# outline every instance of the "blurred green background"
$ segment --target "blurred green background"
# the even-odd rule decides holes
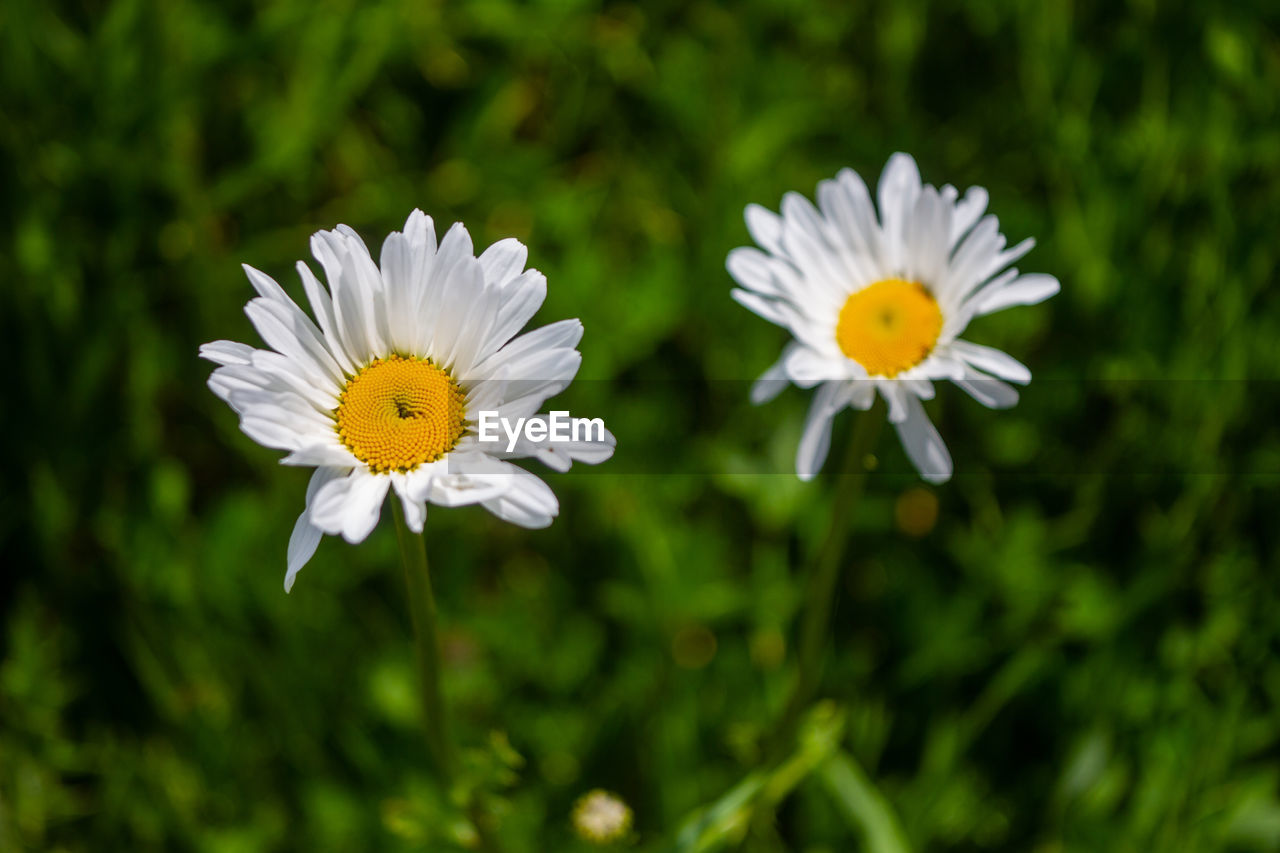
[[[390,518],[359,548],[328,538],[286,597],[283,554],[308,478],[238,432],[233,414],[207,390],[197,345],[216,338],[256,341],[242,308],[252,293],[237,264],[248,261],[301,294],[292,269],[313,230],[345,221],[375,246],[415,208],[468,225],[478,245],[517,235],[551,286],[535,325],[575,315],[585,322],[583,379],[556,401],[608,420],[621,442],[617,468],[547,475],[563,514],[549,531],[517,530],[476,509],[430,511],[426,532],[445,629],[447,692],[457,737],[493,760],[511,748],[497,832],[509,851],[577,851],[569,817],[574,800],[595,786],[617,791],[636,812],[629,850],[669,850],[684,819],[750,775],[794,674],[794,626],[804,562],[823,532],[836,478],[801,485],[788,471],[807,399],[794,389],[759,410],[745,402],[746,383],[775,358],[785,335],[729,301],[725,254],[748,241],[741,212],[853,166],[872,184],[893,150],[913,152],[927,182],[987,186],[1006,235],[1040,241],[1021,268],[1057,274],[1064,291],[1047,304],[980,319],[968,338],[1009,350],[1038,376],[1014,411],[989,412],[949,386],[928,406],[957,460],[952,483],[923,488],[886,430],[867,498],[853,519],[823,689],[845,724],[832,735],[873,781],[919,851],[1280,850],[1280,588],[1278,582],[1280,305],[1271,289],[1280,258],[1280,8],[1273,3],[1041,2],[713,2],[43,3],[15,0],[0,8],[0,325],[8,351],[0,512],[0,850],[445,850],[452,816],[435,785],[417,724],[409,628]],[[720,835],[725,850],[868,850],[851,805],[810,775]]]

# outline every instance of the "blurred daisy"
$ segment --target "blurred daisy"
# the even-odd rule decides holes
[[[732,291],[735,300],[760,316],[789,330],[795,338],[752,388],[753,403],[763,403],[775,397],[789,381],[803,388],[817,388],[797,452],[796,471],[805,481],[818,473],[829,449],[832,417],[848,406],[868,410],[879,392],[909,457],[926,480],[941,483],[952,475],[952,458],[920,402],[934,397],[934,380],[951,380],[984,405],[997,409],[1015,405],[1019,393],[1006,382],[1026,384],[1032,376],[1024,365],[1001,351],[959,339],[971,319],[1016,305],[1036,304],[1059,292],[1058,280],[1046,274],[1021,274],[1009,266],[1034,246],[1032,238],[1007,249],[995,215],[983,216],[988,198],[986,190],[972,186],[960,200],[955,187],[923,185],[914,159],[900,152],[891,157],[878,183],[878,218],[865,183],[848,168],[818,186],[818,208],[794,191],[783,198],[780,216],[754,204],[745,209],[746,226],[760,248],[742,247],[729,252],[726,268],[741,287]]]
[[[594,789],[578,799],[573,808],[572,821],[578,836],[588,842],[601,845],[620,841],[627,837],[632,825],[633,815],[631,808],[619,796],[600,789]]]
[[[312,235],[310,249],[326,273],[327,290],[303,261],[296,264],[315,322],[270,277],[246,265],[245,270],[258,295],[245,311],[270,350],[222,340],[201,346],[200,355],[221,365],[209,379],[210,388],[239,414],[241,430],[262,445],[290,452],[281,463],[316,467],[288,547],[286,591],[325,534],[340,535],[353,545],[365,539],[377,523],[384,498],[390,490],[400,500],[408,526],[416,533],[423,529],[427,502],[450,507],[478,503],[500,518],[528,528],[546,527],[558,513],[557,497],[539,477],[505,460],[534,456],[556,470],[567,470],[574,460],[597,464],[613,455],[614,437],[556,443],[481,443],[476,435],[479,412],[492,411],[506,419],[532,418],[545,401],[568,386],[580,366],[581,322],[567,319],[516,337],[546,298],[546,277],[525,265],[528,249],[515,239],[500,240],[476,258],[467,229],[456,223],[438,243],[432,220],[420,211],[413,211],[403,230],[386,237],[378,266],[360,237],[346,225]]]

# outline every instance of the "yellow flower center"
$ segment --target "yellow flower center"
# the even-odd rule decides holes
[[[337,429],[342,442],[374,472],[408,471],[424,463],[437,460],[456,445],[464,429],[465,417],[465,393],[453,378],[430,360],[394,355],[371,362],[350,379],[340,397],[336,415]]]
[[[869,375],[892,377],[920,363],[932,350],[941,332],[943,323],[942,313],[935,299],[922,284],[895,278],[879,281],[850,295],[840,312],[836,329],[837,342],[844,354],[864,367]]]

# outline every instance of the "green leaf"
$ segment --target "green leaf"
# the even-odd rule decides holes
[[[861,833],[869,853],[909,853],[911,846],[890,803],[853,758],[843,751],[826,760],[817,773],[852,828]]]

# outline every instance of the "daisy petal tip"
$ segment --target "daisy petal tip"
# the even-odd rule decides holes
[[[908,153],[899,151],[890,156],[882,173],[881,184],[897,183],[903,189],[913,188],[920,190],[922,182],[918,165],[913,156]]]
[[[753,202],[747,204],[744,209],[744,219],[748,226],[762,218],[772,218],[776,216],[772,211],[760,204]]]
[[[784,378],[769,378],[757,380],[751,388],[749,398],[753,405],[763,405],[775,399],[786,387],[788,380]]]

